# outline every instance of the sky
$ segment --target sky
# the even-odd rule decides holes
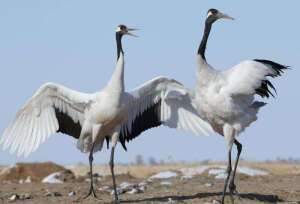
[[[216,0],[202,1],[197,0],[181,1],[141,1],[137,0],[127,1],[79,1],[61,0],[41,1],[37,0],[17,1],[4,0],[0,2],[0,68],[1,72],[0,89],[1,96],[0,117],[0,135],[4,131],[19,109],[35,92],[43,83],[54,82],[82,92],[92,93],[100,90],[105,86],[114,70],[116,63],[116,53],[115,32],[117,25],[121,24],[142,29],[136,33],[140,38],[127,37],[123,38],[123,48],[125,52],[125,82],[126,90],[130,90],[151,79],[161,75],[171,77],[179,81],[189,88],[195,89],[195,72],[196,54],[203,32],[207,9],[215,8],[234,17],[236,21],[220,20],[214,24],[207,46],[206,56],[209,63],[218,70],[229,68],[244,60],[258,58],[271,60],[293,67],[281,77],[271,80],[277,89],[278,97],[265,100],[269,104],[262,108],[258,115],[258,120],[237,138],[243,145],[242,158],[259,161],[279,158],[300,158],[300,136],[298,132],[300,95],[299,87],[300,43],[299,10],[300,2],[295,0],[287,1],[256,0],[248,1],[220,1]],[[194,162],[206,160],[226,160],[227,156],[224,138],[217,134],[213,134],[209,137],[203,136],[196,136],[191,133],[167,128],[161,126],[147,131],[127,145],[128,150],[126,153],[119,144],[115,156],[116,163],[125,163],[134,161],[137,154],[142,155],[146,161],[151,156],[157,160]],[[10,155],[8,151],[0,151],[0,164],[12,164],[16,162],[38,162],[51,161],[62,164],[88,163],[88,154],[81,153],[76,147],[76,139],[62,134],[56,134],[52,136],[27,158]],[[94,155],[94,162],[100,164],[108,163],[110,151],[105,148]]]

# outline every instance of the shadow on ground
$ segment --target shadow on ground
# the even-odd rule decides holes
[[[162,202],[168,202],[170,198],[175,201],[181,201],[193,199],[198,199],[215,196],[222,196],[222,192],[219,192],[215,193],[198,193],[193,195],[179,196],[173,196],[175,195],[170,196],[156,197],[148,198],[133,200],[121,201],[121,203],[135,203],[151,201]],[[277,195],[267,195],[261,194],[250,193],[246,194],[240,194],[240,199],[256,200],[258,201],[272,203],[283,202],[282,198],[281,200]],[[236,197],[236,200],[238,200],[238,197]]]

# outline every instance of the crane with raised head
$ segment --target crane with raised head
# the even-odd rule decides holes
[[[234,20],[234,18],[222,13],[216,9],[210,9],[207,13],[204,32],[198,51],[197,59],[196,76],[197,83],[195,92],[196,98],[196,105],[198,112],[202,119],[209,122],[214,131],[225,137],[228,154],[227,177],[225,181],[222,199],[222,203],[224,203],[225,194],[232,168],[231,163],[231,150],[234,143],[237,147],[237,156],[231,180],[229,185],[229,189],[232,200],[235,193],[237,193],[234,181],[237,166],[242,148],[242,144],[240,144],[236,138],[247,127],[253,122],[257,120],[257,115],[260,108],[267,104],[266,103],[255,100],[255,95],[268,98],[273,95],[272,88],[276,94],[275,88],[269,79],[280,76],[289,67],[268,60],[258,59],[244,61],[237,65],[229,69],[221,71],[216,70],[206,61],[205,53],[207,42],[211,29],[213,23],[220,19],[227,19]]]
[[[93,153],[101,150],[105,140],[112,143],[111,154],[109,163],[112,176],[115,200],[115,203],[119,203],[114,172],[114,153],[119,137],[125,150],[124,137],[131,138],[135,137],[147,129],[163,125],[173,128],[192,131],[196,134],[200,133],[209,134],[206,132],[212,130],[209,124],[204,121],[199,117],[192,100],[194,94],[175,80],[167,77],[158,77],[151,80],[131,91],[125,93],[124,78],[124,54],[122,46],[122,36],[127,35],[136,36],[129,31],[137,30],[128,28],[124,25],[118,25],[116,32],[117,51],[118,57],[117,64],[115,70],[105,88],[95,93],[89,94],[76,91],[54,83],[47,83],[41,86],[37,91],[18,112],[14,119],[12,120],[4,132],[0,141],[3,145],[4,150],[10,147],[10,154],[18,150],[17,156],[23,155],[27,156],[38,148],[45,140],[56,132],[60,132],[71,136],[77,139],[77,148],[85,153],[89,153],[90,179],[90,189],[85,198],[91,195],[96,197],[93,182]]]

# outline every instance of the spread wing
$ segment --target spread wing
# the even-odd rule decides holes
[[[126,103],[129,103],[129,112],[121,127],[120,137],[119,139],[126,150],[125,141],[129,141],[141,134],[144,130],[162,125],[183,130],[188,130],[198,135],[199,132],[208,135],[207,130],[212,131],[212,129],[209,124],[202,120],[199,116],[193,104],[194,95],[191,91],[184,87],[178,82],[176,80],[164,77],[158,77],[149,81],[130,92],[126,94],[125,100],[127,100]]]
[[[47,138],[56,132],[61,132],[77,138],[79,137],[84,119],[84,115],[85,109],[93,102],[94,94],[89,94],[81,93],[59,85],[51,83],[46,83],[37,90],[33,97],[29,99],[27,103],[20,109],[14,119],[10,123],[4,132],[0,141],[0,145],[2,142],[4,151],[10,146],[10,153],[15,152],[18,148],[18,156],[23,154],[27,156],[38,148],[38,146],[44,142]]]
[[[270,89],[271,88],[276,92],[275,88],[272,83],[268,80],[267,76],[274,77],[281,76],[281,75],[285,69],[288,69],[288,67],[271,61],[265,60],[261,60],[255,59],[257,60],[251,60],[245,61],[239,64],[234,67],[223,72],[226,79],[227,84],[223,87],[221,91],[230,95],[250,95],[257,94],[263,97],[269,97],[270,95],[274,96]]]

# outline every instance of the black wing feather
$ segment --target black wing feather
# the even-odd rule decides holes
[[[119,139],[124,149],[127,150],[125,143],[127,141],[128,143],[131,139],[132,140],[138,136],[144,131],[148,129],[156,127],[161,125],[160,111],[161,109],[161,100],[159,100],[159,101],[151,106],[141,114],[137,115],[133,122],[132,127],[131,133],[128,131],[126,127],[124,128],[127,134],[123,134],[121,130]],[[120,129],[122,130],[123,128]]]
[[[79,138],[81,131],[82,128],[79,122],[75,123],[72,118],[68,115],[60,111],[56,108],[55,109],[56,117],[58,121],[59,125],[59,129],[57,131],[71,136],[77,139]]]

